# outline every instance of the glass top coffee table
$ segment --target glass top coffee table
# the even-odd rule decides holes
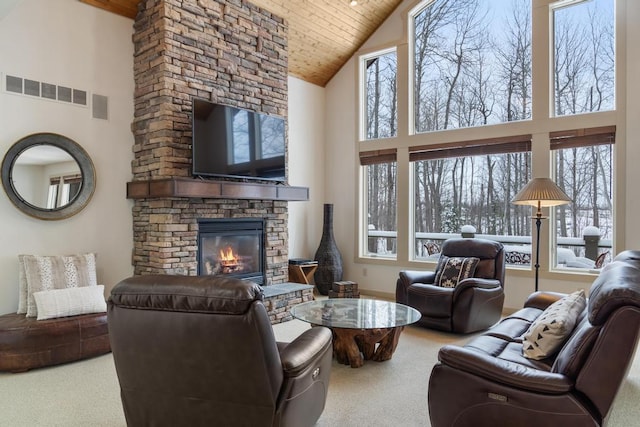
[[[339,363],[350,365],[353,368],[361,367],[365,360],[384,361],[390,359],[397,346],[400,335],[405,326],[419,320],[421,316],[417,310],[404,305],[380,300],[349,298],[336,298],[311,301],[294,306],[290,311],[293,317],[311,324],[325,326],[332,330],[334,338],[333,346],[334,354]]]

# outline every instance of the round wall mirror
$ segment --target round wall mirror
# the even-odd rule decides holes
[[[40,219],[55,220],[66,218],[77,213],[85,207],[91,198],[95,189],[95,169],[86,151],[74,141],[61,135],[50,133],[38,133],[21,139],[10,148],[3,159],[1,171],[3,187],[12,203],[25,213]]]

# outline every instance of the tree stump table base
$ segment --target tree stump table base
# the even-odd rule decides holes
[[[339,363],[349,365],[353,368],[360,368],[366,359],[380,362],[390,360],[397,346],[400,335],[406,325],[412,324],[420,319],[421,315],[416,309],[405,305],[392,302],[362,298],[330,298],[306,302],[292,307],[291,312],[293,317],[317,326],[327,327],[332,331],[334,356]]]
[[[333,347],[334,355],[337,361],[342,364],[349,365],[353,368],[359,368],[364,364],[364,360],[371,360],[380,362],[390,360],[398,344],[399,338],[404,326],[399,327],[368,329],[356,329],[332,328],[334,340]]]

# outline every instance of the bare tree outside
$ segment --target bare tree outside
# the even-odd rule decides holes
[[[416,133],[485,126],[532,119],[532,37],[531,0],[435,0],[416,13],[413,19],[413,121]],[[425,233],[459,233],[463,225],[472,225],[478,234],[498,236],[520,236],[525,245],[532,234],[531,208],[511,204],[514,195],[531,179],[531,151],[514,149],[503,141],[483,148],[469,149],[466,145],[445,150],[440,153],[412,153],[413,187],[414,257],[424,256]],[[611,110],[615,107],[615,28],[613,0],[593,0],[568,4],[553,10],[553,66],[551,72],[553,95],[552,115],[561,116]],[[612,206],[613,142],[587,138],[570,145],[559,144],[554,147],[555,179],[574,202],[557,209],[556,220],[558,240],[581,237],[585,228],[592,226],[600,230],[602,240],[613,239]],[[394,53],[366,60],[367,139],[388,138],[397,135],[397,110],[396,57]],[[369,228],[378,232],[395,232],[397,221],[395,214],[397,164],[393,162],[367,166]],[[566,246],[577,256],[583,256],[584,249],[573,243]],[[384,250],[394,253],[393,244],[385,243]],[[372,243],[368,249],[373,252],[382,248]]]
[[[366,60],[366,92],[367,106],[366,110],[367,124],[367,139],[387,138],[396,136],[397,124],[397,92],[396,88],[397,76],[397,58],[395,52],[392,52]]]
[[[420,132],[447,129],[480,126],[531,118],[531,9],[529,0],[490,1],[470,0],[449,1],[439,0],[428,6],[416,16],[414,21],[416,38],[414,57],[416,65],[414,99],[421,108],[416,110],[416,130]],[[415,214],[414,226],[417,233],[459,233],[462,225],[473,225],[478,233],[498,235],[516,234],[523,235],[530,233],[530,221],[526,220],[528,209],[512,205],[510,201],[516,193],[530,178],[530,153],[496,153],[468,156],[461,152],[461,157],[414,161]],[[421,253],[423,241],[416,238],[416,255]]]
[[[554,63],[555,115],[559,116],[610,110],[615,108],[615,65],[614,32],[615,26],[613,0],[594,0],[554,10]],[[613,237],[613,145],[604,141],[593,141],[563,149],[561,144],[555,152],[556,176],[557,183],[574,202],[556,209],[558,241],[562,238],[581,238],[586,227],[597,227],[600,239],[611,241]],[[567,247],[558,250],[558,262],[563,249],[570,249],[578,256],[585,256],[584,247]]]
[[[367,139],[389,138],[396,136],[397,128],[397,59],[395,51],[367,59],[365,64],[366,92],[367,103],[366,108],[367,125],[366,132]],[[367,176],[367,210],[369,217],[368,226],[375,230],[396,230],[397,226],[396,217],[396,185],[397,179],[396,162],[369,165]],[[383,254],[390,253],[395,253],[395,239],[369,239],[368,248],[370,252]]]

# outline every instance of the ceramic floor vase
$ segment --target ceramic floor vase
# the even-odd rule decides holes
[[[319,292],[323,295],[327,295],[332,286],[333,282],[342,280],[342,261],[341,254],[335,242],[333,231],[333,204],[324,204],[323,232],[321,240],[314,259],[319,263],[314,275],[315,284]]]

